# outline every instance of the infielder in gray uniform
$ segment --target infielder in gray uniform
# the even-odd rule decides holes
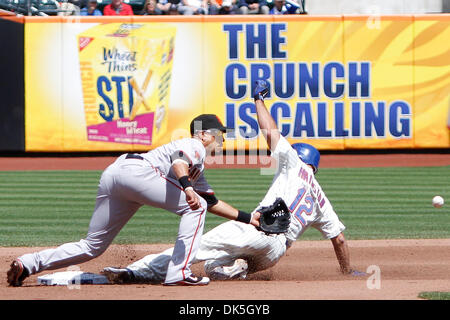
[[[23,255],[13,261],[7,275],[7,280],[10,286],[20,286],[27,276],[46,270],[57,269],[85,262],[101,255],[108,247],[119,232],[141,206],[146,205],[165,209],[174,213],[181,217],[177,239],[167,267],[164,281],[164,285],[205,285],[209,283],[209,277],[196,277],[191,272],[190,267],[196,255],[202,236],[206,212],[208,211],[226,218],[259,225],[259,215],[246,213],[236,209],[215,197],[214,192],[207,182],[203,174],[205,158],[207,154],[214,154],[215,150],[221,148],[223,143],[223,133],[226,129],[215,115],[200,115],[191,122],[191,138],[177,140],[142,154],[123,154],[101,174],[95,208],[90,223],[87,237],[77,242],[63,244],[56,248]]]
[[[326,239],[330,239],[332,244],[342,273],[360,276],[365,274],[351,268],[348,245],[343,233],[345,227],[339,219],[332,206],[315,177],[319,167],[320,155],[319,151],[310,144],[300,143],[290,145],[286,139],[280,134],[275,122],[268,111],[263,101],[268,89],[266,82],[258,82],[254,96],[259,126],[272,152],[272,156],[278,161],[278,168],[273,179],[272,184],[263,199],[253,212],[257,212],[258,208],[271,205],[278,196],[283,199],[287,205],[291,214],[291,220],[288,231],[283,234],[267,234],[250,225],[235,221],[228,221],[212,229],[203,236],[194,263],[205,261],[204,269],[208,277],[214,280],[226,280],[239,277],[244,278],[249,274],[267,269],[275,265],[281,258],[292,244],[310,227],[318,229]],[[108,267],[103,269],[104,273],[112,283],[142,282],[158,283],[164,280],[173,247],[161,253],[148,255],[125,268]]]

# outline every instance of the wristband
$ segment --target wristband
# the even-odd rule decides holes
[[[219,201],[215,196],[214,194],[210,194],[201,192],[198,192],[201,197],[202,197],[206,200],[208,208],[213,206],[217,204]]]
[[[190,181],[190,179],[187,175],[185,176],[184,176],[178,179],[179,182],[183,189],[184,190],[185,190],[189,187],[193,188],[192,187],[192,185]]]
[[[252,215],[243,211],[239,210],[238,211],[238,215],[236,219],[236,221],[237,221],[249,224],[251,220],[252,216]]]

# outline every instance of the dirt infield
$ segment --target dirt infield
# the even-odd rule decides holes
[[[370,277],[355,278],[341,275],[338,270],[338,265],[330,241],[297,241],[276,266],[271,269],[249,276],[248,280],[224,281],[211,282],[207,287],[167,287],[160,285],[82,285],[80,289],[70,289],[64,286],[45,286],[37,285],[37,275],[32,276],[26,280],[23,287],[16,288],[8,287],[4,275],[1,284],[0,299],[22,299],[89,300],[93,299],[174,300],[307,300],[334,300],[375,299],[406,300],[417,299],[420,291],[450,291],[450,274],[448,268],[450,264],[450,238],[441,240],[388,240],[350,241],[352,265],[361,271],[370,271]],[[160,252],[170,245],[130,245],[124,246],[112,245],[101,257],[78,266],[84,271],[97,273],[105,266],[123,266],[148,254]],[[10,261],[18,255],[44,248],[0,248],[0,272],[5,275]],[[380,270],[381,280],[379,290],[374,279],[376,269],[368,269],[369,265]],[[201,263],[192,267],[195,273],[204,274]],[[51,273],[54,271],[46,271],[39,275]]]
[[[92,300],[96,299],[117,300],[275,300],[329,300],[342,299],[347,300],[374,299],[403,300],[418,299],[418,294],[423,291],[450,291],[450,239],[437,239],[435,240],[375,240],[349,241],[352,266],[361,271],[369,271],[369,276],[360,278],[340,275],[338,265],[331,243],[327,240],[319,241],[297,241],[277,265],[271,269],[253,275],[244,281],[216,281],[205,287],[166,287],[159,285],[84,285],[79,289],[70,289],[64,286],[52,287],[37,285],[37,275],[32,276],[26,280],[23,287],[17,288],[7,287],[6,274],[10,261],[21,254],[37,251],[44,248],[24,248],[0,247],[0,273],[3,274],[0,284],[0,300],[18,299],[47,300]],[[450,154],[390,154],[388,155],[354,155],[350,156],[332,155],[323,155],[320,167],[435,166],[450,165]],[[115,159],[106,157],[80,158],[10,158],[0,158],[0,170],[102,170]],[[82,271],[98,273],[104,266],[123,266],[148,254],[159,252],[171,245],[161,244],[159,245],[112,245],[101,257],[80,265]],[[193,266],[193,271],[203,275],[202,264]],[[379,289],[374,278],[376,270],[380,271]],[[248,161],[241,166],[259,166]],[[39,275],[51,273],[54,271],[46,271]]]

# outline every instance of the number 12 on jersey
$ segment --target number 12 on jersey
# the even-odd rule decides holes
[[[307,225],[305,220],[302,216],[303,213],[309,216],[310,215],[312,214],[313,207],[314,203],[314,199],[309,195],[304,198],[306,191],[305,188],[300,188],[296,197],[290,206],[289,209],[291,213],[293,212],[295,217],[299,220],[303,226]],[[302,201],[304,197],[303,204],[299,205]]]

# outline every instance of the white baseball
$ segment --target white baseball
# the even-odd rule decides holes
[[[432,205],[436,208],[441,208],[444,204],[444,199],[440,196],[436,196],[434,197],[433,197],[432,201]]]

